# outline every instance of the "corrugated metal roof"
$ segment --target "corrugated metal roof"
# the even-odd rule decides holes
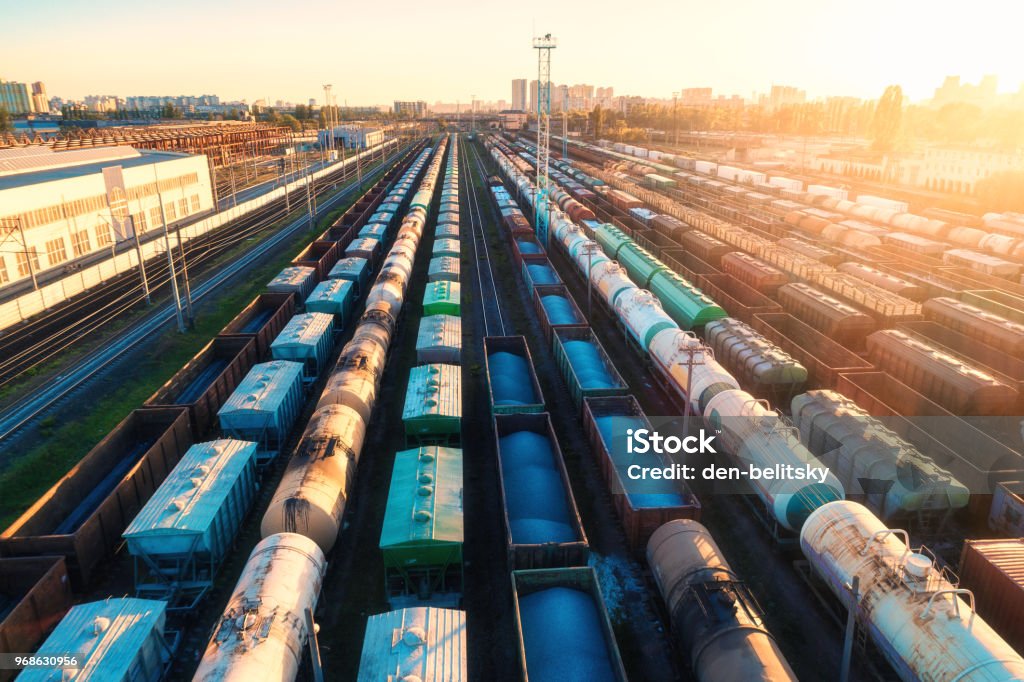
[[[462,335],[461,317],[442,314],[425,316],[421,319],[416,346],[417,351],[432,348],[452,348],[461,349]]]
[[[326,280],[317,285],[306,300],[306,306],[308,311],[338,314],[344,312],[348,305],[353,294],[354,283],[350,280],[338,278]]]
[[[329,278],[352,278],[354,279],[362,277],[368,266],[368,259],[354,256],[350,256],[341,259],[333,266],[329,274]]]
[[[388,228],[388,224],[376,222],[378,223],[369,223],[363,226],[358,233],[358,237],[363,238],[375,237],[378,238],[382,237],[386,232]]]
[[[210,442],[192,445],[153,496],[131,522],[123,534],[124,538],[173,533],[203,534],[208,530],[221,507],[248,466],[255,466],[256,443],[231,439],[221,439]]]
[[[460,259],[449,256],[434,256],[430,261],[428,271],[428,276],[432,276],[444,273],[449,273],[458,274],[460,271]]]
[[[437,446],[427,446],[396,453],[380,543],[382,549],[410,543],[419,544],[430,542],[462,543],[464,539],[462,449]]]
[[[303,286],[307,281],[315,276],[315,269],[307,266],[291,266],[284,269],[267,284],[268,288],[275,287],[288,287]]]
[[[138,150],[128,146],[113,146],[85,148],[58,152],[47,146],[29,146],[0,149],[0,175],[9,175],[44,171],[73,166],[106,162],[110,164],[120,160],[135,159],[142,156]]]
[[[461,252],[461,244],[458,239],[448,238],[439,238],[435,240],[432,249],[432,254],[436,255],[447,255],[450,257],[457,257]]]
[[[297,384],[301,385],[303,367],[302,363],[287,361],[273,361],[254,365],[232,394],[218,411],[218,416],[235,412],[252,412],[256,411],[275,412]]]
[[[295,348],[299,347],[308,348],[315,348],[325,335],[329,335],[333,329],[333,315],[321,312],[298,314],[292,317],[271,344],[271,349]],[[332,280],[336,282],[342,282],[351,286],[351,282],[343,280]]]
[[[1024,538],[1009,539],[973,540],[969,542],[976,551],[996,568],[1014,582],[1024,587]]]
[[[466,645],[466,616],[462,611],[429,607],[416,607],[372,616],[368,619],[357,682],[378,682],[415,679],[442,682],[460,682],[468,679]]]
[[[164,655],[158,647],[164,631],[167,603],[162,601],[128,598],[112,598],[104,601],[87,603],[72,607],[36,653],[41,656],[78,654],[82,666],[72,678],[79,682],[137,679],[142,680],[160,679],[154,675],[164,663],[157,657]],[[64,670],[38,668],[24,670],[17,679],[35,682],[57,682],[66,679]],[[143,650],[149,650],[149,660],[135,676],[128,675],[142,655]]]
[[[451,301],[456,303],[460,303],[461,289],[459,282],[445,281],[437,281],[435,282],[430,282],[426,285],[424,297],[424,304],[442,301]]]
[[[403,412],[403,421],[428,416],[462,417],[461,392],[461,367],[457,365],[443,364],[431,364],[413,368],[410,373]]]

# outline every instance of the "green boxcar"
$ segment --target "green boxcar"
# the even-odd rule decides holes
[[[461,290],[459,282],[447,281],[436,281],[427,283],[423,300],[423,316],[439,314],[444,314],[456,316],[461,316]]]
[[[464,522],[462,501],[463,489],[463,454],[461,449],[436,446],[426,446],[396,453],[380,541],[385,570],[385,581],[388,597],[410,595],[425,599],[435,597],[438,593],[458,595],[462,589],[462,573]]]
[[[665,311],[684,331],[702,327],[707,323],[727,316],[726,311],[716,304],[696,286],[672,271],[665,270],[655,273],[648,285],[649,290],[656,295]]]
[[[461,433],[462,406],[461,399],[461,366],[448,364],[431,364],[414,368],[410,371],[403,412],[403,421],[407,438],[410,442],[427,443],[449,443],[458,441]]]
[[[625,245],[632,242],[631,238],[618,228],[613,225],[604,222],[594,229],[594,238],[601,246],[608,258],[613,259],[617,259],[619,250]]]

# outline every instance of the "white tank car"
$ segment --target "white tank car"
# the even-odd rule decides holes
[[[591,271],[591,281],[597,291],[609,306],[614,306],[615,299],[625,291],[632,288],[638,288],[630,279],[625,269],[616,262],[609,260],[595,265]]]
[[[356,411],[368,423],[380,383],[391,335],[384,324],[361,324],[352,339],[343,350],[317,405],[317,409],[330,405],[347,405]]]
[[[745,470],[754,467],[764,470],[780,465],[805,470],[807,464],[818,469],[821,465],[800,441],[798,434],[762,401],[755,400],[747,391],[729,390],[718,393],[708,401],[704,409],[704,417],[710,427],[719,431],[719,442],[738,467]],[[785,529],[798,532],[809,513],[822,505],[845,497],[844,487],[830,472],[823,482],[786,477],[767,479],[762,478],[750,480],[751,485],[772,515]]]
[[[345,405],[330,405],[318,409],[313,414],[264,516],[261,525],[261,535],[265,538],[277,533],[294,532],[313,539],[325,554],[331,550],[337,538],[365,436],[366,423],[358,412]]]
[[[197,682],[290,682],[295,679],[306,648],[308,634],[305,611],[316,607],[326,567],[324,554],[313,540],[294,533],[281,533],[262,539],[250,555],[219,623],[215,628],[193,679]]]
[[[737,380],[709,354],[704,352],[702,342],[692,333],[677,328],[660,331],[652,338],[648,347],[653,367],[682,403],[689,400],[691,409],[695,414],[703,414],[707,403],[716,393],[740,388]],[[686,392],[688,380],[689,366],[692,366],[692,376],[689,380],[692,399],[688,398]]]
[[[961,682],[1024,680],[1024,661],[973,609],[974,597],[969,591],[956,588],[957,579],[946,570],[938,568],[928,552],[908,547],[908,535],[902,530],[890,529],[864,506],[850,501],[836,501],[818,508],[806,520],[800,534],[801,548],[813,569],[844,604],[851,604],[849,586],[855,576],[859,579],[857,611],[873,640],[902,680],[955,680]]]
[[[585,242],[576,244],[576,251],[570,255],[585,278],[587,277],[588,272],[588,268],[594,268],[602,263],[611,262],[599,244],[595,241],[587,239]]]
[[[642,349],[647,350],[655,336],[661,332],[668,330],[679,330],[678,325],[663,310],[659,300],[651,292],[644,289],[636,288],[624,291],[617,297],[614,307],[615,313],[625,326],[629,334]]]

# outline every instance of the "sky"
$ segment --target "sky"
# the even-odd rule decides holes
[[[999,75],[1001,91],[1016,91],[1024,79],[1024,57],[1020,51],[1020,28],[1024,23],[1024,4],[1016,0],[859,0],[623,0],[487,2],[483,0],[356,2],[341,0],[0,0],[0,79],[45,82],[49,95],[78,100],[88,94],[137,95],[217,94],[224,100],[323,101],[322,83],[332,83],[339,104],[387,104],[395,99],[435,101],[510,100],[512,78],[536,78],[537,67],[531,37],[550,32],[559,42],[552,58],[552,82],[615,87],[615,94],[670,98],[675,89],[712,86],[716,94],[750,94],[767,91],[773,83],[801,87],[812,97],[842,94],[874,99],[891,83],[900,84],[913,101],[928,98],[946,75],[957,74],[972,83],[988,72]]]

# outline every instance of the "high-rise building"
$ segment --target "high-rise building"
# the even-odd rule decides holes
[[[400,115],[408,115],[414,117],[421,117],[425,115],[427,110],[427,106],[425,101],[396,101],[394,103],[394,113]]]
[[[598,104],[604,108],[609,108],[613,106],[614,102],[614,87],[598,87],[596,90],[596,104]]]
[[[0,80],[0,108],[4,108],[11,114],[22,114],[33,113],[32,100],[30,99],[28,87],[25,83],[20,83]]]
[[[528,111],[532,113],[536,113],[537,109],[539,85],[539,81],[535,79],[530,82],[529,91]]]
[[[46,92],[45,85],[41,82],[35,82],[31,84],[32,101],[33,111],[36,113],[48,113],[50,109],[48,98]]]
[[[806,92],[793,86],[786,86],[772,85],[766,104],[768,110],[772,111],[785,106],[803,104],[806,100]]]
[[[525,111],[527,106],[527,79],[512,79],[512,110]]]

